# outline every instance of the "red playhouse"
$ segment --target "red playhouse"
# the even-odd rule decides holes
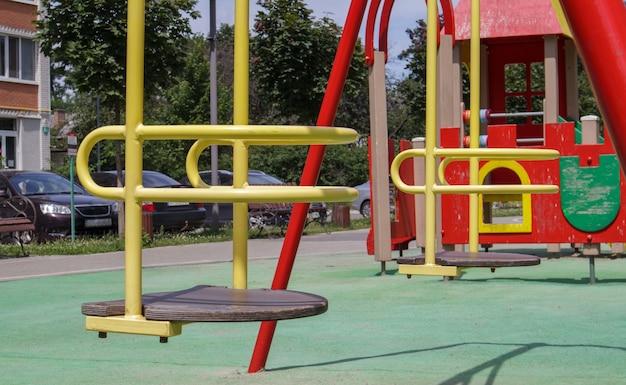
[[[511,148],[522,147],[556,149],[561,155],[560,159],[540,162],[492,161],[480,163],[480,182],[486,184],[554,184],[559,186],[560,194],[480,195],[479,198],[479,243],[484,246],[507,243],[547,243],[549,251],[558,251],[561,242],[583,247],[583,254],[598,255],[601,243],[610,243],[614,253],[622,253],[626,223],[626,208],[620,204],[624,193],[624,180],[614,148],[608,136],[605,141],[598,133],[598,118],[582,117],[583,124],[566,120],[578,121],[577,55],[568,27],[563,28],[549,0],[518,1],[484,0],[481,4],[481,43],[486,66],[482,80],[486,94],[483,100],[485,109],[481,110],[481,146],[492,148]],[[468,243],[468,197],[460,195],[443,195],[442,200],[442,244],[446,248]],[[456,8],[456,41],[462,45],[469,39],[469,1],[462,0]],[[440,145],[445,148],[462,148],[466,140],[459,128],[442,128]],[[506,204],[521,207],[522,217],[504,223],[491,215],[492,207]],[[446,169],[446,177],[449,184],[467,183],[467,163],[457,162]],[[464,111],[464,122],[468,114]]]

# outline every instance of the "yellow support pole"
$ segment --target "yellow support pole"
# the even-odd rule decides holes
[[[480,122],[479,109],[480,111],[480,13],[480,0],[472,0],[471,5],[471,27],[470,50],[470,149],[479,148]],[[478,252],[478,238],[479,234],[478,225],[478,195],[474,193],[469,195],[469,252]],[[470,185],[478,185],[479,181],[479,160],[476,156],[469,159]]]
[[[427,43],[426,72],[426,110],[425,133],[425,159],[424,163],[425,167],[425,208],[424,212],[425,218],[425,246],[424,250],[425,260],[425,265],[435,265],[436,214],[436,199],[433,189],[436,182],[435,176],[436,162],[434,151],[436,147],[437,114],[437,42],[439,19],[437,1],[430,1],[427,5]]]
[[[235,0],[234,70],[234,125],[248,125],[249,81],[249,0]],[[248,227],[248,203],[233,203],[233,287],[239,289],[247,288]],[[233,146],[233,186],[238,189],[247,183],[248,163],[248,148],[243,142],[236,142]]]
[[[249,218],[247,202],[235,202],[233,205],[233,288],[240,289],[247,289],[248,252],[248,224]],[[233,188],[241,188],[247,185],[248,165],[248,147],[242,141],[237,141],[233,147]]]
[[[135,195],[136,187],[141,185],[142,165],[142,142],[137,136],[137,130],[143,121],[144,57],[145,1],[141,0],[129,0],[128,7],[127,67],[126,94],[126,153],[133,156],[126,156],[125,168],[126,172],[125,189],[126,189],[125,202],[126,233],[125,238],[125,317],[142,319],[142,220],[141,203],[137,200]]]
[[[235,125],[248,125],[248,114],[249,92],[248,93],[249,81],[249,0],[235,0],[234,54],[234,75],[233,94],[234,114],[233,119]]]

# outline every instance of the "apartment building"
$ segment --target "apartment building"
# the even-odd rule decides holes
[[[50,108],[50,66],[49,59],[40,53],[38,44],[34,39],[36,28],[35,23],[40,0],[0,0],[0,149],[1,163],[0,168],[37,170],[50,168],[50,127],[52,123]]]

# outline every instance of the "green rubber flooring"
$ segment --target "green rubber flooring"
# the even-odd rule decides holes
[[[123,271],[119,271],[0,282],[0,383],[5,384],[294,384],[465,384],[568,384],[626,384],[626,259],[596,259],[597,284],[590,285],[587,258],[543,259],[540,266],[500,269],[493,273],[486,269],[468,269],[460,280],[444,281],[439,277],[415,276],[410,279],[395,273],[396,263],[388,263],[388,275],[381,276],[372,256],[355,254],[304,256],[297,260],[289,289],[314,293],[329,298],[329,310],[325,314],[310,318],[279,322],[265,372],[254,374],[246,373],[259,327],[258,323],[186,324],[182,334],[161,345],[156,337],[110,334],[107,339],[98,339],[97,333],[85,331],[80,307],[83,302],[123,298]],[[144,292],[184,289],[199,284],[231,285],[231,263],[206,264],[145,269]],[[276,260],[250,261],[249,287],[268,287],[271,281]]]

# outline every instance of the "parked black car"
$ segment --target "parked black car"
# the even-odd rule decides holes
[[[173,231],[188,230],[203,227],[206,216],[206,211],[201,203],[179,202],[144,202],[142,206],[142,211],[152,213],[152,218],[153,228],[158,231],[162,229],[169,231]],[[186,187],[172,178],[162,173],[154,171],[144,170],[142,174],[142,182],[144,187],[151,188],[182,188]],[[113,187],[117,186],[116,170],[107,171],[92,173],[91,175],[95,183],[104,187]],[[123,181],[125,175],[123,172]]]
[[[22,171],[10,170],[8,171],[0,171],[0,199],[6,199],[22,195],[31,201],[34,212],[32,216],[35,227],[35,235],[41,242],[50,237],[63,237],[71,234],[71,195],[72,185],[70,180],[54,173],[42,171]],[[101,199],[93,196],[75,183],[74,188],[74,217],[76,234],[91,233],[102,233],[112,231],[117,231],[118,207],[118,202]],[[30,212],[26,216],[31,217]]]
[[[248,175],[248,183],[251,185],[287,185],[287,183],[276,177],[258,170],[249,170]],[[225,224],[233,221],[233,207],[232,203],[218,203],[219,217],[219,224]],[[226,170],[218,170],[218,185],[229,186],[233,186],[233,172]],[[212,171],[199,171],[200,178],[208,185],[212,185]],[[275,219],[281,222],[276,225],[287,223],[291,214],[290,208],[289,211],[281,210],[280,217]],[[325,207],[325,203],[316,202],[311,204],[312,212],[326,212]],[[211,211],[213,203],[206,202],[204,205],[207,211],[206,226],[212,223]],[[190,186],[188,178],[184,177],[180,181],[183,185]]]
[[[286,183],[279,179],[270,175],[260,171],[250,170],[248,174],[248,182],[252,185],[282,185]],[[233,203],[218,203],[219,217],[219,224],[225,224],[233,221]],[[218,170],[218,185],[227,186],[233,186],[233,172],[225,170]],[[212,185],[212,181],[211,170],[199,172],[201,178],[207,185]],[[212,223],[211,212],[213,203],[206,203],[205,201],[204,206],[206,210],[206,225],[210,225]],[[183,177],[180,181],[180,183],[186,186],[191,186],[187,177]]]

